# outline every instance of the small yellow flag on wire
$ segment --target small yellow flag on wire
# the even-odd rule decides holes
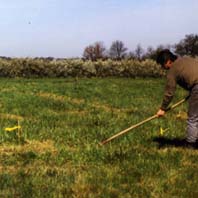
[[[9,128],[10,127],[5,128],[5,131],[9,132],[19,129],[21,129],[21,126],[19,125],[17,126],[16,126]]]
[[[165,131],[169,130],[169,128],[165,129],[164,130],[161,126],[160,129],[160,135],[163,135]]]

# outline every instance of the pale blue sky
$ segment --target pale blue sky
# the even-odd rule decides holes
[[[174,44],[183,38],[187,34],[193,33],[198,34],[198,0],[0,0],[0,24],[1,28],[0,45],[0,56],[23,57],[49,56],[58,57],[74,57],[81,56],[85,47],[97,41],[103,41],[107,49],[115,39],[122,40],[129,50],[134,50],[139,43],[145,49],[149,46],[155,47],[160,44]]]

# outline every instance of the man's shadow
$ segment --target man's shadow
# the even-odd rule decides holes
[[[164,137],[154,137],[153,140],[154,142],[158,143],[158,147],[160,148],[169,147],[178,147],[185,148],[189,148],[188,144],[187,146],[186,143],[185,139],[175,138],[172,139]]]

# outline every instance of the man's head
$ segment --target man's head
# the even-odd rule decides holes
[[[156,60],[158,64],[159,64],[165,69],[169,69],[174,61],[177,59],[177,56],[175,55],[171,52],[169,51],[171,50],[166,49],[161,51],[160,51],[157,57],[157,60]]]

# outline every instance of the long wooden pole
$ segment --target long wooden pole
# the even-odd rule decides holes
[[[126,133],[131,130],[140,126],[147,122],[148,122],[158,117],[156,114],[152,116],[134,125],[133,125],[130,127],[120,132],[105,140],[101,142],[100,141],[100,145],[103,145],[120,136]],[[167,111],[171,110],[175,108],[186,101],[188,97],[185,98],[173,105],[169,108],[168,107]]]

